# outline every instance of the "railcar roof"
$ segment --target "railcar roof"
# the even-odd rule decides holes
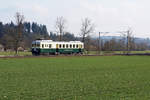
[[[33,43],[37,42],[35,43],[42,43],[40,42],[45,43],[51,43],[49,42],[54,43],[83,43],[80,41],[67,41],[69,42],[63,41],[58,41],[46,40],[38,40],[31,42]]]

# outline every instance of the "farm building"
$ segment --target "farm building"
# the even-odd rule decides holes
[[[4,51],[4,46],[0,44],[0,51]]]

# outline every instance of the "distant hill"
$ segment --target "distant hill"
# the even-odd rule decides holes
[[[150,47],[150,38],[142,38],[134,37],[135,43],[147,43]],[[106,41],[112,40],[110,39],[114,39],[119,40],[124,38],[120,36],[102,36],[101,39],[103,39],[104,43]]]

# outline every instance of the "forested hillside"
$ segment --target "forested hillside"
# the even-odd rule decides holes
[[[54,32],[48,32],[46,25],[39,24],[36,22],[24,22],[23,25],[23,32],[21,32],[22,37],[21,38],[21,47],[23,47],[25,49],[29,49],[31,47],[31,43],[33,40],[40,39],[47,39],[56,40],[54,41],[58,40],[58,35],[53,33]],[[17,26],[12,22],[4,24],[3,22],[0,22],[0,44],[4,46],[5,50],[10,49],[14,49],[15,44],[17,36],[17,31],[16,33]],[[66,32],[63,36],[63,40],[66,41],[77,40],[77,38],[72,34],[68,32]]]

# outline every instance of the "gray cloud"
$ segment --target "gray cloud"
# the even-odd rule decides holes
[[[81,19],[88,17],[93,20],[96,26],[97,32],[100,31],[112,31],[112,32],[116,31],[125,30],[129,25],[133,29],[135,36],[142,37],[150,37],[150,32],[149,28],[150,24],[150,16],[149,12],[150,6],[149,7],[150,1],[148,0],[31,0],[4,0],[6,1],[1,1],[0,8],[0,17],[1,15],[0,21],[9,22],[10,20],[14,20],[13,15],[18,11],[24,14],[27,21],[36,21],[43,24],[46,24],[49,30],[54,30],[54,26],[55,20],[57,16],[64,16],[67,20],[68,27],[67,30],[73,32],[79,35],[81,23]]]

